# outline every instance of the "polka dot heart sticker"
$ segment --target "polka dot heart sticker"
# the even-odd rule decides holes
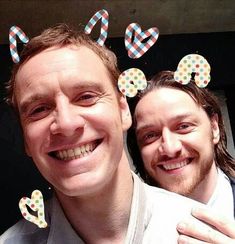
[[[210,76],[210,71],[211,69],[209,64],[206,59],[202,56],[197,54],[189,54],[182,58],[179,63],[176,71],[174,74],[174,79],[178,82],[182,84],[187,84],[190,82],[192,73],[196,73],[194,78],[195,82],[198,87],[203,88],[207,86],[210,81],[211,77]]]
[[[42,193],[38,190],[35,190],[32,192],[31,199],[24,197],[19,201],[19,207],[22,214],[25,219],[35,224],[40,228],[46,228],[47,226],[47,224],[45,220],[44,211],[44,206]],[[38,216],[33,215],[28,212],[27,206],[35,212],[38,212]]]
[[[137,94],[138,90],[142,90],[146,88],[147,86],[147,82],[146,78],[144,74],[140,69],[135,68],[131,68],[126,70],[119,76],[118,81],[118,86],[119,90],[126,96],[129,97],[133,97]]]

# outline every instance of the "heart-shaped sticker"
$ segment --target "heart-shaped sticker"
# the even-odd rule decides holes
[[[26,197],[21,198],[21,199],[19,202],[19,207],[22,214],[25,219],[35,224],[40,228],[46,228],[47,226],[47,224],[45,220],[44,209],[44,205],[42,193],[38,190],[34,190],[31,195],[31,199]],[[28,212],[27,206],[35,212],[38,212],[38,216],[33,215]]]
[[[125,37],[125,46],[128,52],[129,57],[134,59],[139,58],[153,46],[157,40],[159,35],[159,30],[155,27],[150,28],[147,30],[142,32],[141,27],[136,23],[132,23],[126,28]],[[142,42],[147,38],[149,38],[146,42]]]

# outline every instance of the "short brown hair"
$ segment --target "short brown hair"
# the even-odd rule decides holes
[[[136,168],[136,170],[144,180],[148,182],[148,178],[149,178],[145,169],[137,143],[135,132],[135,124],[136,124],[134,116],[136,106],[143,97],[150,92],[155,89],[164,87],[169,88],[177,89],[182,91],[188,94],[194,100],[196,104],[203,108],[209,118],[216,114],[218,117],[218,124],[220,132],[220,138],[219,143],[215,145],[214,149],[215,153],[215,159],[216,165],[220,168],[229,176],[235,177],[235,162],[233,158],[227,150],[227,139],[224,124],[220,107],[217,99],[208,89],[204,88],[199,88],[192,79],[187,85],[183,85],[179,83],[174,80],[174,72],[170,71],[161,71],[150,80],[146,89],[139,93],[137,97],[132,101],[131,106],[131,110],[134,120],[133,126],[129,129],[127,136],[127,143],[129,152],[133,159],[133,162]]]
[[[6,99],[7,103],[16,108],[16,103],[14,90],[15,86],[15,79],[18,71],[23,64],[36,55],[41,52],[51,47],[62,47],[70,45],[81,46],[85,46],[89,48],[97,54],[100,58],[106,67],[109,73],[110,77],[115,87],[120,73],[117,67],[117,60],[115,54],[109,50],[105,46],[101,46],[94,41],[87,35],[82,31],[78,31],[70,27],[66,24],[59,24],[55,26],[47,29],[43,31],[40,35],[33,38],[26,44],[23,50],[20,55],[20,62],[16,64],[13,68],[11,77],[9,81],[6,86],[8,94]]]

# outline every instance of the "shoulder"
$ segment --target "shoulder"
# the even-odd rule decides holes
[[[182,196],[175,193],[170,192],[160,188],[154,187],[144,184],[145,193],[146,197],[146,201],[147,209],[145,217],[146,221],[146,233],[145,237],[146,241],[143,243],[155,243],[156,239],[161,243],[175,243],[178,237],[178,233],[176,229],[177,224],[181,221],[185,219],[192,218],[191,212],[194,207],[198,206],[202,206],[202,204],[191,199]]]
[[[145,189],[147,197],[150,198],[154,201],[160,202],[159,201],[165,202],[165,203],[170,205],[175,204],[182,204],[185,206],[191,206],[200,205],[202,204],[198,202],[183,196],[169,191],[165,190],[161,188],[150,186],[145,184]],[[157,204],[160,205],[160,204],[161,203]]]
[[[200,205],[202,206],[202,204],[189,198],[183,196],[166,190],[158,187],[154,187],[147,184],[142,181],[137,175],[133,175],[134,177],[135,185],[139,185],[138,187],[142,188],[144,192],[147,202],[154,204],[154,206],[159,206],[157,207],[161,208],[167,205],[173,206],[171,205],[176,204],[177,204],[181,205],[185,207],[188,206],[188,208],[192,208],[193,206]]]
[[[23,219],[17,223],[0,236],[0,244],[20,244],[39,243],[46,243],[46,240],[49,232],[49,228],[41,229],[37,227],[37,226]]]
[[[235,178],[233,177],[228,176],[228,177],[230,181],[230,183],[234,188],[235,184]]]
[[[167,222],[176,223],[184,218],[188,218],[191,214],[192,208],[200,206],[204,206],[203,204],[186,197],[157,187],[153,187],[145,184],[146,199],[148,211],[151,212],[153,219],[163,219]]]

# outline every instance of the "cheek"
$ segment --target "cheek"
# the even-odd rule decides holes
[[[151,162],[153,158],[155,153],[153,149],[150,145],[144,147],[140,150],[141,154],[141,155],[145,165],[147,165]]]
[[[189,151],[192,150],[196,151],[201,153],[207,151],[210,146],[211,148],[212,142],[213,144],[212,134],[209,128],[208,130],[202,130],[191,134],[181,140],[183,147],[184,148]]]
[[[35,147],[40,141],[43,136],[45,136],[48,130],[48,125],[44,123],[41,122],[43,121],[38,121],[33,123],[27,124],[23,127],[24,141],[25,139],[26,144],[28,144],[28,147]]]

